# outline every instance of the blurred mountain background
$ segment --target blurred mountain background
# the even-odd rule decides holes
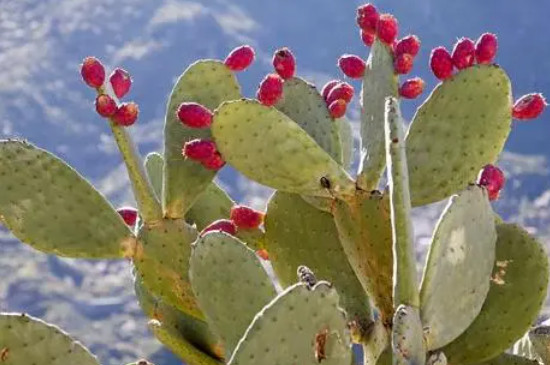
[[[257,50],[257,61],[250,69],[238,76],[245,96],[253,96],[257,85],[265,73],[270,72],[271,52],[282,46],[289,46],[298,58],[298,73],[321,87],[327,80],[341,76],[335,62],[342,53],[368,54],[361,42],[355,23],[355,9],[361,2],[336,0],[199,0],[0,0],[0,138],[21,137],[60,156],[87,178],[116,206],[133,203],[125,170],[107,125],[93,110],[94,92],[81,83],[78,65],[85,56],[96,55],[110,68],[120,66],[130,71],[135,82],[128,98],[140,103],[140,120],[131,130],[141,152],[160,151],[166,101],[175,80],[188,65],[198,58],[224,58],[231,49],[243,43],[251,44]],[[181,364],[150,335],[132,291],[130,265],[123,261],[95,261],[61,259],[45,255],[21,244],[4,230],[0,230],[0,311],[24,311],[59,325],[89,346],[105,365],[118,365],[144,356],[160,365]],[[430,50],[439,44],[451,48],[457,37],[466,36],[476,39],[485,30],[499,35],[498,63],[509,72],[516,98],[528,92],[538,91],[550,96],[550,50],[544,42],[550,31],[547,15],[550,10],[550,3],[544,0],[510,1],[457,1],[419,0],[414,2],[390,1],[376,3],[382,11],[395,13],[400,22],[400,34],[416,33],[422,39],[422,49],[412,74],[424,77],[430,90],[436,83],[427,66]],[[521,223],[550,246],[550,188],[549,171],[550,149],[550,116],[548,112],[539,119],[528,123],[516,123],[500,163],[508,177],[507,186],[495,208],[507,220]],[[271,190],[248,181],[227,167],[220,175],[220,182],[235,200],[263,209]],[[415,210],[416,233],[420,261],[444,202]],[[404,116],[411,117],[419,101],[404,101]],[[357,129],[358,105],[354,104],[348,115]]]

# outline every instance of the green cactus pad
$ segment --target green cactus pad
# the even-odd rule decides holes
[[[176,339],[170,335],[169,331],[165,330],[165,325],[157,320],[152,320],[148,322],[149,328],[158,340],[173,351],[175,355],[176,355],[186,363],[194,365],[222,365],[222,362],[209,356],[189,343],[185,343],[185,340],[180,338]]]
[[[164,210],[168,217],[175,218],[182,218],[201,192],[205,189],[215,176],[216,172],[205,168],[199,163],[183,158],[182,153],[183,143],[196,138],[211,139],[210,129],[194,129],[183,125],[177,117],[176,113],[179,106],[182,102],[196,102],[212,110],[218,107],[223,101],[240,99],[240,88],[235,76],[222,62],[214,60],[201,60],[188,67],[179,79],[173,89],[167,109],[165,128],[165,150],[164,155],[166,163],[164,173]]]
[[[160,201],[162,197],[163,172],[164,164],[164,160],[161,154],[156,152],[152,152],[147,155],[145,161],[145,166],[147,173],[149,179],[152,185],[154,191]]]
[[[135,248],[135,240],[132,234],[120,216],[98,191],[73,169],[53,155],[26,142],[9,140],[0,142],[0,221],[20,240],[45,253],[68,257],[83,258],[119,258],[125,256],[132,256]]]
[[[467,365],[491,359],[507,349],[528,330],[537,317],[546,297],[548,282],[548,259],[542,245],[520,227],[513,224],[499,224],[497,228],[496,256],[491,285],[487,297],[479,315],[465,332],[448,345],[442,348],[451,364]]]
[[[338,291],[340,296],[340,304],[346,312],[349,321],[354,321],[364,331],[371,320],[370,306],[368,298],[349,263],[340,243],[337,229],[330,214],[319,210],[307,203],[298,195],[280,192],[275,192],[268,204],[265,220],[266,236],[265,245],[277,277],[282,285],[286,287],[295,282],[297,269],[300,265],[304,265],[311,269],[319,278],[330,281]]]
[[[502,69],[494,65],[477,65],[461,71],[453,77],[437,86],[427,100],[417,111],[410,126],[407,138],[407,152],[409,164],[412,204],[418,206],[441,200],[461,190],[469,183],[474,182],[479,171],[484,165],[495,162],[503,147],[511,128],[511,118],[512,100],[510,79]]]
[[[224,103],[215,113],[212,132],[220,152],[227,161],[246,176],[262,184],[284,191],[310,195],[330,197],[332,194],[343,197],[352,195],[355,190],[355,183],[345,171],[301,128],[284,114],[274,108],[264,106],[251,99]],[[330,188],[323,187],[322,180],[329,182]]]
[[[392,346],[394,357],[393,364],[406,365],[424,365],[426,360],[426,352],[424,343],[422,322],[421,322],[419,310],[413,307],[404,305],[400,305],[396,310],[393,320],[392,335]]]
[[[439,221],[432,240],[425,269],[420,291],[422,321],[427,330],[426,336],[429,350],[442,347],[456,338],[472,323],[479,313],[489,290],[491,277],[495,258],[495,245],[497,238],[493,212],[487,196],[486,190],[476,186],[471,186],[457,195],[452,197]]]
[[[336,161],[342,163],[342,151],[340,143],[339,127],[331,117],[325,101],[314,85],[311,84],[300,78],[295,77],[284,81],[283,94],[275,107],[292,119],[310,135],[317,143],[322,148]]]
[[[342,149],[342,164],[346,170],[349,170],[353,162],[354,150],[354,142],[353,131],[351,123],[348,119],[344,118],[340,118],[334,121],[338,126],[339,129],[340,141]]]
[[[59,328],[25,314],[7,313],[0,313],[0,364],[5,365],[24,365],[37,364],[60,365],[74,364],[83,365],[99,365],[97,359],[81,344],[73,339]]]
[[[494,358],[485,362],[478,364],[481,365],[539,365],[538,361],[529,359],[524,357],[504,353]]]
[[[389,202],[388,196],[375,192],[358,191],[354,201],[348,205],[338,200],[334,206],[334,217],[343,249],[362,286],[381,313],[384,323],[390,323],[393,315],[392,288],[393,259],[392,252],[392,235]]]
[[[362,162],[358,179],[358,185],[365,190],[369,191],[376,188],[386,163],[384,135],[385,105],[387,96],[398,97],[398,78],[394,71],[393,53],[389,47],[377,39],[373,44],[367,64],[368,69],[364,76],[362,92],[361,135],[362,140],[361,153]]]
[[[550,364],[550,327],[546,325],[541,325],[529,331],[528,336],[529,340],[532,345],[532,347],[536,354],[542,361],[544,365]]]
[[[218,334],[225,344],[226,352],[230,355],[244,332],[256,314],[277,295],[271,280],[253,251],[236,238],[222,232],[212,232],[198,239],[194,246],[190,261],[189,276],[200,307],[205,313],[208,322],[214,331]]]
[[[191,345],[215,358],[221,359],[224,355],[223,347],[219,338],[212,333],[205,321],[192,317],[165,303],[161,300],[153,295],[145,288],[140,280],[135,280],[134,286],[137,299],[143,311],[147,317],[159,321],[162,325],[163,333],[163,337],[166,341],[166,346],[176,346],[176,348],[171,348],[172,352],[177,353],[186,351],[180,347],[185,347]]]
[[[188,278],[188,268],[191,251],[191,243],[195,241],[197,234],[196,230],[182,220],[164,220],[153,226],[142,226],[138,235],[138,240],[140,244],[140,248],[134,260],[138,280],[143,281],[144,286],[154,295],[183,312],[193,317],[201,319],[204,317],[198,306]]]
[[[347,365],[352,363],[352,353],[346,327],[346,320],[344,314],[338,306],[339,297],[336,291],[327,282],[320,282],[311,288],[306,284],[300,283],[288,288],[258,313],[240,341],[228,364],[233,365],[261,364],[266,365],[286,364],[317,365],[321,363],[325,365]]]
[[[229,219],[231,207],[235,204],[233,201],[224,190],[219,187],[216,183],[212,182],[199,196],[193,205],[188,211],[185,217],[188,223],[196,225],[198,230],[201,230],[213,222],[219,219]]]

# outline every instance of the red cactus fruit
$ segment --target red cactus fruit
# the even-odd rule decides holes
[[[267,251],[268,250],[262,249],[256,251],[256,255],[262,259],[263,260],[269,260],[269,255]]]
[[[265,216],[263,212],[255,210],[249,207],[241,205],[236,205],[231,208],[230,214],[230,218],[235,224],[239,229],[254,229],[259,227],[263,222]]]
[[[255,58],[255,54],[254,50],[251,46],[247,45],[243,45],[232,50],[226,58],[224,62],[227,67],[231,70],[237,72],[242,71],[249,67]]]
[[[326,99],[327,105],[329,105],[333,102],[339,99],[343,100],[347,103],[351,102],[354,95],[354,88],[349,84],[345,82],[339,82],[331,89]]]
[[[451,56],[447,50],[443,47],[437,47],[432,51],[430,59],[430,65],[433,72],[436,77],[441,80],[444,80],[452,76],[453,70],[453,65]]]
[[[104,94],[101,94],[96,97],[95,106],[97,113],[101,116],[106,118],[114,115],[117,109],[117,105],[115,101],[108,95]]]
[[[478,39],[475,45],[475,49],[476,59],[479,64],[488,64],[492,63],[498,49],[498,43],[496,35],[491,33],[483,33]]]
[[[344,54],[339,58],[338,63],[339,67],[346,76],[353,79],[357,79],[362,78],[364,74],[366,69],[366,65],[364,61],[359,56],[355,55],[348,54]]]
[[[259,88],[257,92],[257,98],[263,105],[270,106],[274,105],[281,98],[283,91],[283,79],[277,74],[268,74],[261,82]]]
[[[342,117],[345,115],[347,107],[347,103],[344,101],[346,100],[338,99],[329,104],[328,109],[330,114],[333,119],[337,119]]]
[[[420,77],[416,77],[411,79],[407,80],[400,86],[399,91],[399,95],[404,98],[411,99],[416,99],[419,95],[423,93],[425,85],[424,81]]]
[[[356,21],[358,26],[362,29],[372,34],[376,32],[377,27],[379,18],[379,14],[376,8],[373,4],[368,3],[358,7],[356,13]]]
[[[416,35],[409,35],[397,41],[395,45],[395,52],[396,56],[403,54],[409,54],[414,57],[419,53],[421,43],[419,39]]]
[[[112,87],[115,94],[119,99],[123,97],[128,93],[130,89],[132,84],[132,80],[129,73],[125,69],[118,68],[113,71],[109,77],[110,82]]]
[[[375,33],[371,33],[370,31],[366,31],[363,29],[360,30],[361,39],[364,44],[369,47],[371,47],[374,42],[376,35]]]
[[[205,235],[206,233],[215,231],[219,231],[227,233],[231,235],[235,235],[237,232],[237,228],[235,224],[231,221],[226,219],[221,219],[213,222],[201,231],[199,236],[201,237]]]
[[[340,83],[340,80],[330,80],[332,81],[328,81],[323,87],[321,91],[321,94],[324,100],[326,101],[328,97],[329,94],[334,87]]]
[[[185,143],[182,150],[182,154],[189,159],[201,162],[210,159],[214,156],[217,151],[217,148],[214,142],[210,140],[200,139],[195,139]]]
[[[461,70],[470,67],[474,64],[475,58],[475,47],[474,43],[471,39],[467,38],[462,38],[457,41],[454,47],[452,53],[452,60],[453,64],[457,69]]]
[[[81,68],[81,74],[82,78],[87,85],[93,88],[99,88],[103,85],[105,78],[105,69],[103,65],[97,58],[93,57],[86,57],[83,61]]]
[[[201,161],[202,165],[207,169],[216,171],[220,169],[224,166],[226,162],[218,151],[216,151],[211,157]]]
[[[381,14],[379,18],[377,29],[377,35],[381,41],[389,45],[393,44],[398,34],[398,22],[396,18],[391,14]]]
[[[127,225],[132,227],[136,224],[138,215],[138,211],[134,208],[130,207],[122,207],[118,209],[117,208],[118,215],[119,214]]]
[[[113,121],[118,125],[123,126],[130,126],[134,124],[138,117],[139,111],[138,105],[132,101],[127,103],[123,103],[118,106],[116,111],[112,117]]]
[[[489,164],[484,166],[478,175],[477,184],[486,188],[488,193],[489,199],[492,201],[498,199],[500,192],[504,186],[506,180],[503,172],[497,167],[493,165]]]
[[[177,115],[179,120],[185,125],[192,128],[206,128],[210,126],[212,122],[213,114],[209,109],[202,105],[197,103],[191,102],[183,102],[179,107],[177,111]]]
[[[539,93],[532,93],[523,96],[516,101],[512,109],[512,115],[515,119],[522,120],[527,120],[537,118],[544,110],[547,104],[543,95]]]
[[[395,58],[394,65],[394,69],[397,74],[406,74],[410,73],[413,67],[414,62],[414,58],[411,54],[405,53],[399,55]]]
[[[293,77],[295,73],[296,67],[296,62],[295,58],[290,49],[285,47],[277,50],[274,54],[272,61],[274,67],[276,72],[284,79],[288,79]]]

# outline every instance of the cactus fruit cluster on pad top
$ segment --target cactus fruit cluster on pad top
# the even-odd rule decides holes
[[[533,93],[512,102],[512,85],[505,71],[495,64],[497,37],[487,32],[476,41],[461,37],[450,52],[441,46],[432,51],[429,65],[440,82],[417,110],[406,132],[399,102],[421,96],[426,83],[417,76],[400,82],[414,67],[421,43],[414,34],[399,38],[398,20],[367,3],[356,10],[361,39],[371,49],[368,59],[346,53],[337,62],[348,81],[332,80],[320,90],[296,75],[296,57],[286,46],[273,52],[273,72],[262,79],[254,99],[243,98],[235,73],[246,70],[254,61],[255,51],[246,45],[234,49],[224,61],[201,60],[189,66],[178,79],[167,104],[164,152],[150,154],[142,161],[127,129],[139,119],[138,104],[119,101],[130,92],[132,80],[127,70],[115,69],[107,79],[103,64],[94,57],[85,58],[81,70],[84,82],[97,91],[95,111],[108,122],[128,171],[137,206],[115,209],[81,175],[51,153],[22,140],[0,140],[0,222],[22,241],[45,253],[77,258],[106,259],[127,258],[133,262],[136,295],[155,336],[189,365],[320,364],[349,365],[354,361],[352,344],[361,345],[364,365],[550,364],[550,332],[547,327],[531,329],[543,304],[548,286],[548,258],[540,243],[519,225],[505,223],[490,206],[505,186],[505,175],[495,164],[511,130],[512,121],[537,118],[547,105],[541,94]],[[0,364],[98,364],[98,360],[83,346],[60,329],[24,314],[4,313],[0,315]],[[257,182],[275,189],[264,213],[236,203],[213,181],[218,171],[228,165]],[[450,200],[434,231],[421,282],[417,282],[411,208],[443,200]],[[361,160],[357,174],[349,171],[354,157],[351,125],[345,116],[349,103],[361,94]],[[353,80],[362,80],[361,93],[354,91]],[[269,259],[277,280],[264,269]],[[387,184],[380,183],[383,171],[387,171]]]

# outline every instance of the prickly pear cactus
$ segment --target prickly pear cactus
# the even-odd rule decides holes
[[[358,345],[365,365],[472,365],[550,364],[548,327],[530,328],[537,319],[548,290],[548,258],[541,244],[520,226],[504,222],[491,208],[505,184],[504,173],[495,165],[515,120],[537,118],[547,105],[541,94],[528,94],[513,104],[512,84],[505,70],[495,64],[497,36],[486,32],[475,42],[461,37],[451,53],[441,46],[431,53],[429,65],[439,82],[415,113],[407,131],[400,102],[421,96],[426,83],[418,77],[399,80],[410,71],[421,44],[413,34],[398,40],[398,22],[392,14],[381,14],[372,3],[358,7],[356,17],[365,46],[372,47],[367,60],[355,55],[343,55],[337,62],[346,78],[361,80],[360,156],[353,156],[353,128],[345,113],[356,94],[352,84],[334,79],[320,89],[296,75],[296,59],[288,47],[274,51],[274,71],[260,82],[255,98],[242,96],[236,73],[251,67],[256,53],[248,44],[235,49],[223,60],[200,60],[189,66],[178,79],[167,103],[163,154],[152,152],[142,161],[127,129],[137,121],[139,108],[132,102],[121,102],[131,87],[130,77],[113,77],[106,83],[103,63],[92,57],[85,58],[81,71],[84,82],[97,92],[96,111],[107,121],[126,165],[137,207],[116,210],[92,185],[59,158],[23,140],[0,141],[0,220],[18,239],[47,254],[90,259],[131,259],[133,266],[136,295],[153,335],[189,365],[306,364],[349,365],[355,361],[352,345]],[[99,364],[91,353],[59,329],[27,315],[0,314],[0,364]],[[276,189],[264,212],[237,204],[213,179],[226,164],[251,180]],[[417,280],[417,264],[411,208],[446,199],[450,200],[435,229],[421,281]],[[349,172],[352,161],[359,161],[359,172]],[[145,359],[132,365],[151,365]]]

